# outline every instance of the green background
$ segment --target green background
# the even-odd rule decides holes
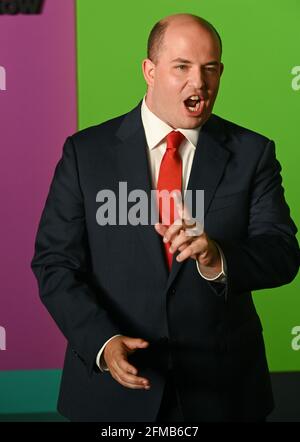
[[[145,83],[142,75],[141,62],[146,56],[146,45],[149,32],[154,23],[164,16],[180,12],[188,12],[200,15],[212,22],[219,32],[223,41],[223,60],[225,67],[218,98],[214,110],[216,114],[263,134],[275,141],[277,156],[281,164],[285,193],[295,224],[300,225],[300,211],[297,192],[299,186],[300,92],[292,89],[292,68],[300,64],[299,43],[300,4],[299,0],[207,0],[155,0],[147,3],[139,0],[104,2],[93,0],[77,0],[77,28],[79,124],[80,129],[106,120],[126,112],[136,106],[145,93]],[[276,289],[259,291],[254,294],[255,304],[262,320],[269,364],[271,371],[300,371],[300,354],[291,348],[292,328],[300,324],[299,275],[291,284]]]

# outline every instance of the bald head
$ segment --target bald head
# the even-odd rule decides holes
[[[188,26],[192,24],[196,24],[203,29],[207,30],[218,42],[220,49],[220,56],[222,52],[222,43],[220,35],[211,23],[199,16],[191,14],[175,14],[166,17],[162,19],[154,25],[149,35],[147,47],[147,56],[153,63],[157,63],[159,56],[159,54],[163,46],[165,34],[168,28],[173,27],[184,26]]]
[[[220,79],[224,67],[221,61],[221,40],[213,26],[201,17],[188,14],[176,14],[165,18],[156,24],[150,34],[148,48],[148,57],[142,61],[143,74],[147,85],[146,103],[149,109],[159,118],[173,128],[195,128],[205,123],[210,117],[219,87]]]

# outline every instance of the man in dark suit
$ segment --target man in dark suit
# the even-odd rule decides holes
[[[143,101],[129,113],[75,134],[66,140],[62,157],[57,166],[38,230],[32,267],[38,281],[41,299],[68,341],[59,397],[59,411],[73,421],[252,421],[263,420],[274,407],[260,321],[252,300],[251,291],[283,285],[293,280],[299,268],[299,249],[295,236],[297,230],[290,216],[281,184],[280,165],[276,159],[273,141],[211,114],[223,69],[221,39],[211,24],[196,16],[181,14],[165,18],[154,26],[148,40],[148,57],[143,63],[143,72],[148,88]],[[142,190],[150,198],[151,189],[204,190],[205,231],[191,236],[188,221],[164,223],[161,217],[155,226],[149,222],[135,225],[118,220],[106,224],[101,221],[102,190],[107,190],[122,202],[118,183],[126,183],[128,192]],[[128,199],[128,211],[134,200]]]

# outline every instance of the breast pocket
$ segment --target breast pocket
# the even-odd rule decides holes
[[[225,209],[234,205],[244,205],[244,204],[247,200],[247,191],[241,191],[232,194],[218,195],[216,194],[209,207],[209,212],[219,211],[217,210]]]

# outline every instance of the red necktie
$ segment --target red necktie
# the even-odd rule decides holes
[[[167,190],[169,193],[176,190],[180,192],[182,191],[182,161],[178,149],[181,143],[185,137],[181,132],[173,131],[166,136],[167,144],[167,148],[161,162],[157,186],[157,191]],[[161,196],[159,203],[159,222],[168,226],[172,224],[175,220],[177,213],[173,198],[171,199]],[[173,255],[169,251],[170,243],[164,243],[169,270],[171,268]],[[165,203],[169,200],[169,204]]]

